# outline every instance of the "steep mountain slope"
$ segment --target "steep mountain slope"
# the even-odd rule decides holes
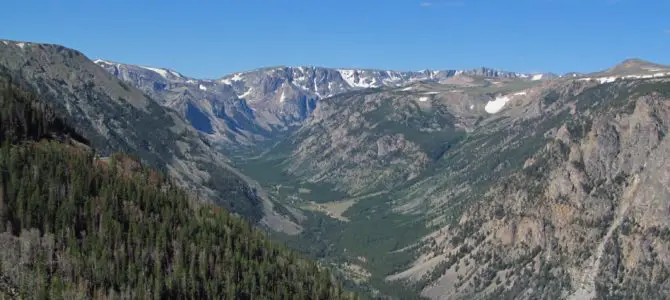
[[[508,72],[485,68],[470,70],[453,70],[410,72],[401,72],[381,70],[349,69],[337,69],[317,67],[273,67],[232,74],[217,80],[203,80],[188,78],[173,70],[158,68],[129,65],[98,59],[96,63],[118,78],[131,83],[158,100],[161,104],[175,109],[180,112],[200,131],[207,134],[213,141],[229,144],[237,144],[248,145],[271,138],[282,132],[300,125],[314,110],[319,100],[347,92],[369,88],[392,87],[402,86],[415,82],[450,82],[455,77],[468,76],[504,79],[516,78],[531,81],[549,79],[551,74],[538,74],[534,75]]]
[[[245,142],[249,140],[262,138],[269,128],[256,127],[253,111],[247,105],[245,101],[238,98],[232,86],[224,84],[219,84],[211,80],[197,80],[185,77],[177,72],[172,70],[121,64],[98,59],[93,61],[118,78],[142,90],[163,106],[168,107],[180,112],[182,116],[190,122],[194,128],[203,133],[210,135],[215,139],[228,142]],[[253,136],[260,133],[261,136]]]
[[[316,155],[328,155],[337,150],[329,149],[308,150],[313,146],[317,147],[333,145],[335,149],[340,144],[360,146],[360,136],[378,133],[404,133],[403,138],[415,139],[415,143],[428,157],[432,149],[438,158],[443,152],[444,143],[440,136],[454,130],[464,132],[469,132],[482,127],[482,121],[508,106],[510,102],[529,101],[537,98],[549,83],[512,80],[502,81],[462,76],[459,81],[448,84],[422,84],[392,89],[388,88],[343,94],[324,100],[311,118],[286,140],[279,143],[275,148],[283,150],[270,150],[269,157],[276,156],[284,150],[292,150],[292,160],[301,155],[308,159]],[[634,77],[617,77],[607,82],[623,79],[654,78],[654,74],[639,74]],[[576,78],[580,82],[591,82],[595,84],[606,82],[591,78]],[[373,143],[368,143],[360,148],[374,148]],[[574,79],[568,78],[556,82],[564,82]],[[320,135],[327,135],[326,139],[321,139]],[[514,118],[525,117],[514,114]],[[392,129],[384,125],[393,124]],[[353,141],[346,140],[355,137]]]
[[[484,131],[476,133],[444,159],[449,168],[408,189],[431,192],[405,197],[404,209],[418,209],[429,215],[437,230],[424,240],[426,247],[411,269],[394,275],[390,279],[408,278],[423,287],[423,294],[433,299],[449,299],[476,296],[499,299],[502,295],[513,299],[562,298],[572,294],[578,300],[588,295],[606,298],[646,295],[645,299],[660,299],[669,293],[670,282],[666,275],[670,254],[666,251],[667,241],[650,233],[668,228],[668,224],[643,218],[634,211],[667,215],[665,208],[670,200],[665,189],[650,181],[640,186],[640,178],[656,178],[658,169],[647,169],[642,166],[658,164],[668,153],[661,147],[667,127],[668,80],[651,80],[645,81],[626,80],[608,84],[571,82],[558,84],[544,91],[538,99],[502,115]],[[643,190],[649,191],[646,197],[638,193]],[[516,113],[523,115],[522,119],[512,117]],[[625,221],[635,225],[619,226]]]
[[[500,119],[485,133],[476,134],[445,158],[451,168],[431,178],[432,182],[419,183],[410,189],[438,188],[420,198],[405,198],[408,203],[429,202],[427,213],[432,216],[436,231],[425,240],[426,247],[411,269],[395,275],[391,279],[407,278],[422,282],[424,295],[437,299],[451,299],[476,295],[480,297],[526,299],[535,297],[556,299],[572,296],[576,299],[631,297],[645,295],[644,299],[662,299],[669,294],[668,265],[670,261],[669,243],[659,233],[668,228],[667,219],[668,194],[666,188],[654,182],[663,178],[669,116],[670,84],[666,79],[623,80],[608,84],[573,82],[559,83],[544,92],[540,102],[532,102],[505,113],[505,116],[522,111],[526,120]],[[538,109],[541,113],[534,116],[530,111]]]
[[[288,219],[276,213],[273,205],[256,186],[228,165],[228,158],[213,150],[188,123],[184,122],[175,112],[156,103],[141,91],[119,80],[89,60],[79,52],[57,45],[2,41],[0,45],[0,68],[3,78],[8,78],[25,89],[33,91],[65,117],[89,139],[102,155],[120,151],[135,155],[153,166],[166,169],[178,182],[192,190],[202,200],[213,201],[255,222],[260,222],[287,232],[297,232],[300,228]]]
[[[323,100],[311,118],[306,121],[303,126],[269,150],[267,154],[255,159],[238,159],[237,163],[244,161],[247,172],[254,174],[253,166],[275,162],[280,169],[306,183],[331,185],[335,190],[352,196],[386,190],[417,178],[479,124],[492,108],[488,103],[506,93],[515,99],[526,93],[518,91],[538,85],[539,82],[516,80],[493,80],[486,78],[461,76],[458,83],[446,84],[424,83],[398,88],[388,88],[347,93]],[[258,171],[268,174],[261,166]]]
[[[0,299],[184,299],[191,298],[222,299],[352,299],[326,270],[313,262],[300,258],[286,248],[274,245],[247,223],[214,206],[191,201],[184,192],[155,170],[143,167],[137,161],[118,153],[106,160],[96,158],[88,143],[33,94],[16,87],[6,77],[0,80],[0,222]]]
[[[327,257],[344,270],[356,266],[355,278],[367,273],[361,280],[388,293],[410,297],[393,287],[406,284],[430,299],[554,299],[629,298],[635,295],[650,299],[665,299],[670,293],[670,242],[667,238],[670,194],[665,185],[669,144],[665,136],[670,128],[670,74],[657,75],[658,70],[631,69],[628,61],[614,68],[626,74],[599,74],[613,79],[601,80],[597,77],[571,77],[539,82],[513,81],[490,85],[474,80],[467,85],[422,84],[407,87],[347,93],[323,101],[302,127],[259,157],[237,162],[244,171],[277,188],[272,194],[303,210],[309,220],[303,223],[307,229],[300,237],[311,243],[302,250]]]

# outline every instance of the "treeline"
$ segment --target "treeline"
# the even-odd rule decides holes
[[[60,119],[46,106],[0,78],[0,136],[2,145],[0,151],[0,279],[0,298],[16,296],[27,299],[196,299],[350,299],[355,297],[344,291],[327,270],[312,261],[301,258],[283,246],[273,244],[249,224],[214,206],[197,203],[162,174],[142,166],[134,159],[118,154],[104,160],[97,159],[94,152],[85,145],[86,141]],[[63,142],[75,139],[81,143]]]

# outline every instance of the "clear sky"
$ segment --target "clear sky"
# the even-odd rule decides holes
[[[0,38],[61,44],[81,51],[91,58],[104,58],[120,62],[172,68],[186,75],[202,78],[215,78],[234,72],[266,66],[287,65],[314,65],[332,67],[358,67],[403,70],[470,68],[485,66],[521,72],[543,71],[561,73],[572,71],[596,71],[613,65],[627,58],[636,57],[670,65],[670,0],[369,0],[222,0],[216,1],[132,0],[9,0],[3,2],[0,14]]]

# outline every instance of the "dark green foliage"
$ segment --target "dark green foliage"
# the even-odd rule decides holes
[[[544,96],[543,100],[543,104],[546,106],[548,106],[554,103],[559,100],[561,96],[560,95],[559,93],[555,91],[552,91],[550,92]]]
[[[645,95],[652,94],[656,93],[663,97],[670,97],[670,85],[666,82],[662,81],[650,80],[644,80],[640,85],[635,87],[632,92],[636,95]]]
[[[555,263],[552,263],[542,260],[539,272],[529,272],[527,266],[532,265],[532,258],[538,254],[534,251],[529,256],[512,263],[508,266],[516,266],[520,276],[514,282],[508,286],[500,286],[496,293],[488,294],[485,299],[517,299],[530,290],[536,295],[534,299],[558,299],[562,298],[563,292],[571,289],[571,287],[568,274]],[[491,279],[491,272],[488,278],[486,279]]]
[[[567,128],[570,134],[571,138],[573,142],[579,142],[586,137],[591,130],[593,124],[591,118],[584,118],[582,119],[574,119],[570,120],[567,124]]]
[[[62,138],[68,136],[86,143],[85,139],[70,127],[65,124],[62,119],[56,117],[55,113],[47,108],[44,104],[31,99],[32,95],[15,88],[9,88],[13,85],[10,79],[6,78],[0,78],[0,98],[3,99],[0,103],[0,136],[0,140],[15,143],[26,139],[37,140],[43,138]],[[26,101],[7,101],[10,99],[16,99],[18,98]]]
[[[419,145],[423,151],[427,153],[431,159],[438,160],[455,144],[464,138],[465,133],[454,128],[455,117],[448,111],[442,107],[435,108],[435,111],[424,111],[414,102],[409,101],[400,107],[394,106],[391,101],[384,101],[378,108],[365,114],[367,120],[372,120],[376,122],[374,132],[386,135],[401,134],[407,139]],[[432,123],[441,125],[440,130],[436,131],[422,131],[421,128],[430,128]],[[394,119],[393,116],[402,114],[404,117],[402,120]],[[362,128],[359,130],[368,130]],[[352,134],[356,134],[355,130]]]
[[[262,209],[260,201],[256,195],[254,190],[245,184],[238,178],[234,176],[227,170],[220,170],[211,164],[199,163],[199,169],[209,173],[210,177],[206,184],[208,186],[217,187],[217,191],[229,196],[226,198],[215,198],[216,204],[230,211],[236,212],[252,222],[258,222],[263,216]],[[239,199],[246,199],[241,201]]]
[[[325,269],[314,262],[303,259],[283,246],[274,245],[248,223],[234,217],[217,207],[195,203],[169,180],[157,172],[124,155],[116,154],[102,161],[86,146],[67,138],[56,141],[46,141],[39,138],[67,133],[74,135],[74,131],[56,118],[50,110],[16,90],[5,86],[0,96],[2,144],[0,151],[0,242],[0,279],[12,282],[2,286],[16,286],[21,296],[27,299],[113,298],[159,299],[334,299],[351,298]],[[27,255],[30,259],[19,264],[11,257],[21,257],[22,262]]]
[[[0,64],[0,82],[6,82],[10,80],[23,91],[39,96],[40,102],[49,105],[57,115],[78,130],[103,157],[116,152],[122,152],[138,158],[141,162],[164,172],[173,167],[180,161],[190,164],[206,163],[211,181],[204,183],[196,177],[181,171],[176,171],[182,175],[179,183],[201,191],[209,189],[213,192],[202,196],[254,222],[260,221],[261,211],[257,210],[260,200],[251,193],[245,181],[223,165],[222,161],[212,163],[211,158],[214,154],[208,152],[208,147],[199,144],[204,140],[185,128],[175,112],[162,106],[137,90],[118,80],[107,81],[86,70],[86,65],[72,65],[73,69],[69,71],[82,77],[83,82],[48,76],[35,76],[27,71],[18,72],[9,67]],[[115,96],[108,90],[124,90],[132,92],[123,96]],[[246,192],[237,192],[242,188]]]

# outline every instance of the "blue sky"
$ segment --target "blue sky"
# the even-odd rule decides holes
[[[61,44],[81,51],[91,58],[99,57],[122,62],[172,68],[187,75],[202,78],[216,78],[232,72],[277,65],[315,65],[333,67],[358,67],[403,70],[470,68],[485,66],[523,72],[544,71],[562,73],[570,71],[594,71],[609,67],[627,58],[637,57],[670,65],[670,0],[419,0],[221,0],[217,1],[83,0],[21,0],[4,2],[0,22],[0,38]]]

